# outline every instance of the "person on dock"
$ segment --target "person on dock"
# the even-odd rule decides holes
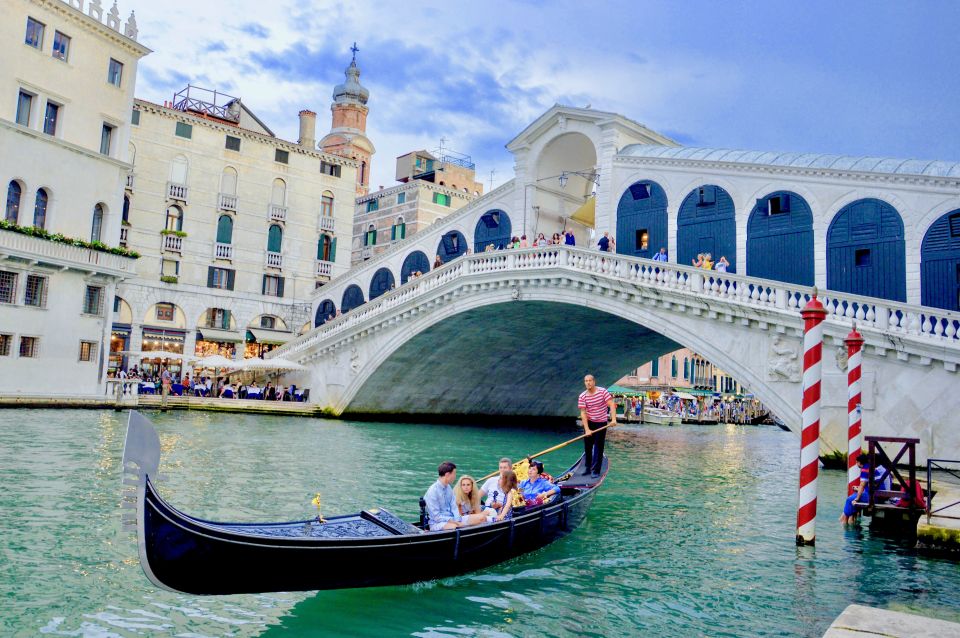
[[[856,464],[860,471],[860,480],[853,494],[847,497],[843,510],[839,520],[843,525],[855,523],[859,514],[853,503],[860,502],[869,502],[869,487],[871,472],[868,454],[861,453],[856,458]],[[886,471],[884,467],[878,464],[873,473],[874,480],[879,481],[883,479],[877,488],[881,491],[888,491],[892,488],[889,474],[884,478]]]
[[[544,467],[542,462],[533,460],[529,462],[528,473],[528,478],[524,480],[520,483],[519,488],[527,504],[533,506],[542,504],[553,497],[560,494],[560,487],[550,482],[543,474]]]
[[[485,504],[498,512],[501,510],[505,502],[505,496],[509,490],[504,489],[506,474],[512,470],[512,461],[505,457],[500,459],[499,464],[499,473],[486,481],[483,485],[479,493],[481,498],[485,499]]]
[[[594,478],[599,477],[602,467],[606,430],[601,430],[595,434],[593,430],[608,425],[608,408],[610,417],[610,425],[616,425],[616,407],[613,398],[607,390],[596,385],[596,381],[593,375],[588,374],[584,378],[585,391],[580,394],[578,402],[584,433],[584,467],[582,474],[590,474]]]

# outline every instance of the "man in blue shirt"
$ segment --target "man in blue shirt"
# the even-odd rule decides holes
[[[608,252],[610,249],[610,241],[609,232],[604,232],[603,236],[598,240],[598,247],[600,251],[604,252]]]
[[[668,257],[665,248],[661,247],[659,252],[653,256],[653,260],[655,261],[668,262]]]
[[[542,476],[543,468],[542,462],[536,461],[531,461],[528,470],[528,478],[521,482],[519,486],[525,500],[535,500],[538,504],[543,502],[550,497],[560,493],[560,488]]]
[[[439,478],[427,491],[424,497],[429,521],[430,531],[449,530],[465,525],[456,505],[452,484],[456,481],[456,465],[448,460],[439,465],[438,470]]]
[[[565,235],[564,240],[565,245],[574,246],[576,245],[576,240],[574,235],[572,231],[565,231]]]

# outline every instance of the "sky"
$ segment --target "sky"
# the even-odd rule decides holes
[[[689,0],[605,2],[519,0],[514,2],[335,2],[264,0],[119,0],[122,16],[136,9],[140,42],[154,50],[139,66],[136,97],[161,103],[189,83],[239,96],[281,139],[298,139],[298,112],[305,107],[318,112],[318,139],[328,130],[332,88],[343,80],[355,41],[362,82],[370,91],[368,133],[377,151],[372,163],[371,189],[394,184],[394,158],[412,150],[436,149],[445,137],[445,147],[473,156],[480,182],[496,186],[513,177],[513,160],[503,146],[554,103],[618,112],[688,146],[960,160],[960,74],[959,1],[743,1],[713,2]]]

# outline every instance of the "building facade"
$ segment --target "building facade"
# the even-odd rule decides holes
[[[122,352],[143,352],[140,364],[152,373],[161,360],[148,353],[162,351],[190,357],[218,354],[237,359],[258,355],[304,330],[311,320],[305,303],[314,288],[349,268],[349,250],[337,250],[337,238],[350,235],[358,162],[316,150],[314,112],[300,111],[301,139],[296,143],[280,139],[238,99],[190,86],[164,106],[136,99],[130,150],[133,167],[127,186],[123,233],[124,244],[142,254],[137,278],[124,282],[118,293],[118,318],[113,327],[111,370],[136,363]]]
[[[0,181],[6,194],[0,250],[0,393],[89,396],[103,392],[116,283],[135,274],[136,261],[119,248],[124,186],[130,167],[128,152],[131,114],[138,62],[150,50],[137,42],[137,23],[132,13],[124,24],[115,5],[105,14],[99,2],[48,0],[10,0],[4,3],[4,20],[0,22],[0,89],[5,107],[0,107]]]
[[[634,388],[667,391],[674,389],[694,389],[729,395],[741,395],[748,391],[740,382],[702,356],[686,347],[660,356],[642,365],[619,380],[616,384]]]

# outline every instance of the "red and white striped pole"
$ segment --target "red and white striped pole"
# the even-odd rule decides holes
[[[800,476],[796,541],[798,545],[813,545],[815,541],[815,527],[817,503],[817,483],[819,460],[820,401],[821,393],[821,369],[823,330],[822,324],[827,313],[823,306],[817,299],[817,291],[814,287],[811,299],[801,312],[804,322],[803,359],[803,385]]]
[[[857,331],[855,322],[851,331],[844,340],[847,347],[848,359],[847,365],[848,387],[848,451],[847,456],[848,478],[848,496],[854,492],[860,480],[860,471],[856,464],[856,457],[862,453],[861,429],[861,374],[862,356],[861,351],[864,340]]]

